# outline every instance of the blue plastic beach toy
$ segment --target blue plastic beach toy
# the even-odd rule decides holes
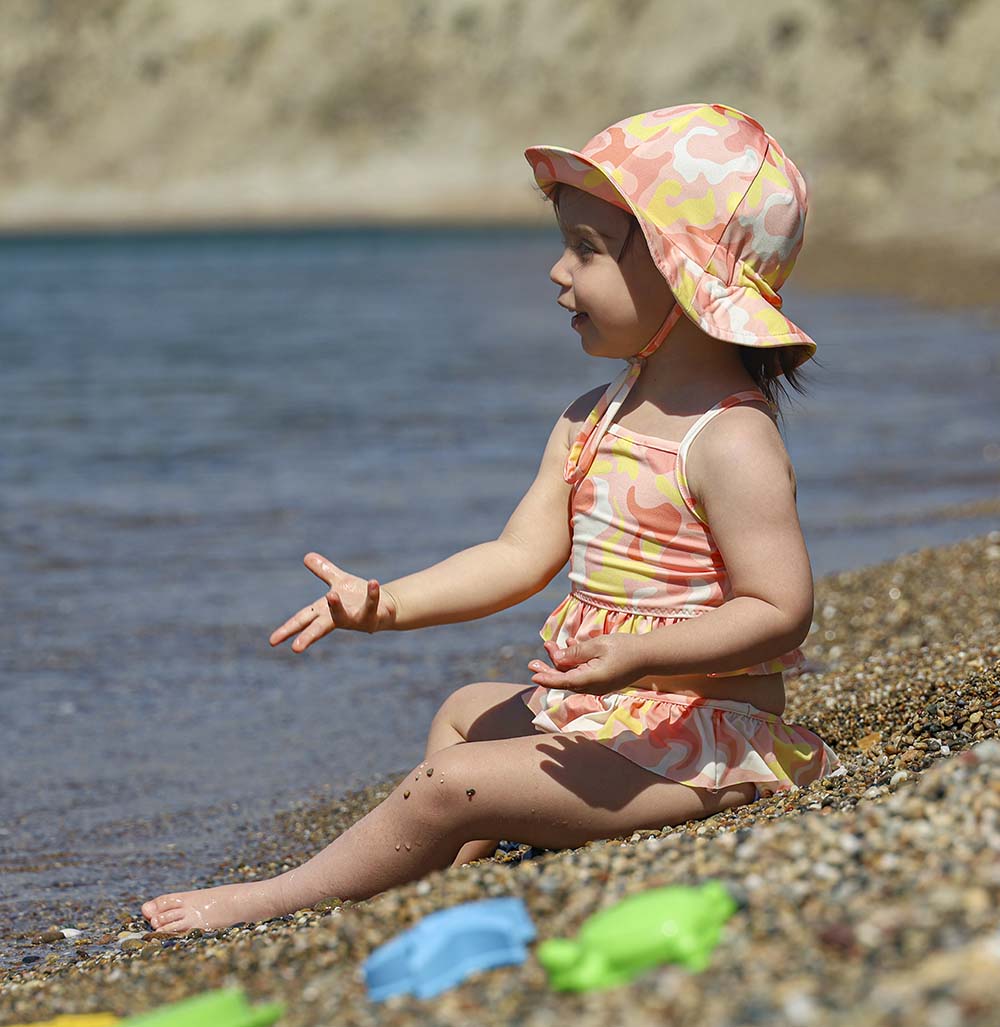
[[[522,963],[526,957],[526,944],[535,939],[536,931],[523,901],[512,897],[469,902],[433,913],[373,951],[363,964],[364,977],[372,1001],[381,1001],[396,994],[411,993],[419,998],[433,997],[477,972],[499,966]]]

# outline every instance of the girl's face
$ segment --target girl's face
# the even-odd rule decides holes
[[[560,287],[559,305],[574,312],[572,327],[579,332],[584,350],[590,355],[623,359],[635,355],[650,341],[673,305],[673,296],[650,256],[640,229],[636,224],[631,238],[625,246],[632,220],[623,210],[573,187],[562,186],[559,191],[557,217],[563,236],[564,252],[550,271],[550,279]]]

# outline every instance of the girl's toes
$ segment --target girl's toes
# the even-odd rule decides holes
[[[186,910],[178,908],[179,909],[169,909],[153,916],[150,921],[158,931],[185,918],[187,914]]]
[[[175,909],[180,908],[183,904],[179,896],[168,894],[158,897],[143,904],[141,910],[144,916],[149,920],[169,909]]]
[[[192,929],[192,925],[189,921],[187,910],[171,910],[159,915],[154,920],[154,927],[159,932],[167,932],[184,933]]]

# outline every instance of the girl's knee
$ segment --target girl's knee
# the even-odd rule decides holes
[[[497,685],[486,682],[476,682],[462,686],[451,693],[440,706],[434,718],[435,723],[444,722],[459,732],[464,737],[469,725],[488,700],[489,690]]]
[[[475,783],[476,773],[473,761],[469,759],[467,746],[459,745],[436,753],[409,773],[394,794],[401,806],[400,814],[406,819],[436,830],[454,831],[473,820],[478,811],[473,805],[478,791]]]
[[[497,701],[498,682],[492,682],[480,681],[467,684],[455,690],[445,702],[464,710],[478,710]]]

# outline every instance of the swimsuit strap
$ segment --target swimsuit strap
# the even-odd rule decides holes
[[[757,388],[737,392],[725,397],[710,408],[688,429],[679,445],[675,468],[675,478],[679,492],[688,508],[702,523],[707,525],[705,514],[697,499],[692,495],[687,477],[687,457],[691,444],[704,427],[724,410],[745,402],[760,402],[769,403],[766,396]]]
[[[758,401],[768,402],[766,397],[759,389],[754,388],[733,393],[727,396],[715,404],[700,417],[687,431],[678,448],[680,463],[685,459],[691,444],[706,424],[724,410],[742,403]]]
[[[628,358],[628,363],[617,378],[610,384],[583,424],[570,450],[563,472],[564,481],[575,485],[585,477],[593,461],[599,444],[645,365],[646,358],[659,348],[682,315],[682,309],[676,301],[662,324],[648,344],[635,356]]]

